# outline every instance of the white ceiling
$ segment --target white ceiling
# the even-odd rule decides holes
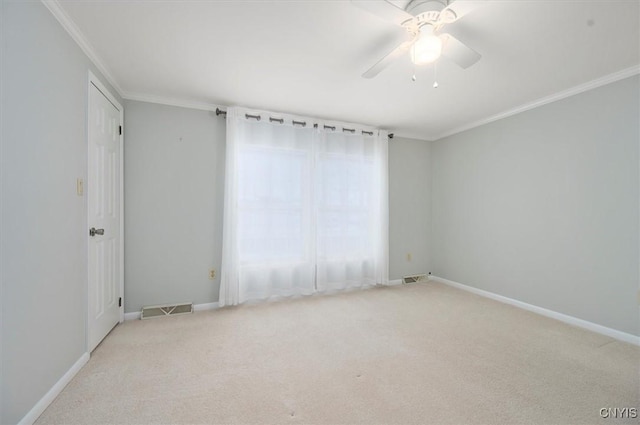
[[[59,1],[60,7],[77,27],[76,32],[125,97],[179,104],[235,105],[364,124],[387,129],[399,135],[431,140],[554,95],[619,72],[624,75],[636,72],[640,63],[640,0],[491,1],[447,27],[447,31],[482,54],[482,60],[465,71],[441,58],[437,67],[439,89],[433,89],[433,65],[416,69],[418,81],[411,82],[412,66],[408,55],[371,80],[361,78],[362,73],[407,37],[403,29],[382,20],[345,0],[293,1],[129,1]]]

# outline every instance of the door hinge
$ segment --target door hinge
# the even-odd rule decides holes
[[[122,305],[122,297],[120,297],[119,300],[119,307],[123,306]]]
[[[119,126],[119,135],[122,135],[122,126]]]

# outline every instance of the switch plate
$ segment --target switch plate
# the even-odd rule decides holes
[[[84,186],[83,179],[79,178],[77,180],[76,190],[77,188],[77,195],[79,196],[83,196],[84,188]]]
[[[407,253],[406,257],[408,262],[411,262],[412,260],[412,255],[411,253]]]

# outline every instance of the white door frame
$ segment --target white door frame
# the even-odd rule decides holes
[[[120,150],[119,159],[120,164],[119,181],[119,203],[120,233],[119,237],[120,241],[119,252],[119,277],[120,297],[122,297],[122,304],[119,308],[120,316],[119,323],[124,322],[124,194],[123,185],[124,172],[123,152],[124,128],[123,124],[124,118],[124,110],[122,106],[102,82],[89,70],[88,73],[86,114],[86,118],[87,162],[87,177],[90,165],[90,161],[88,148],[89,136],[89,121],[90,117],[89,112],[90,104],[89,100],[91,85],[95,86],[119,111],[119,118],[122,131],[119,137]],[[87,241],[87,245],[85,246],[87,271],[87,276],[85,300],[85,349],[89,353],[88,323],[89,325],[89,289],[90,279],[88,267],[89,262],[88,249],[88,223],[89,219],[88,196],[85,196],[85,221],[83,231]]]

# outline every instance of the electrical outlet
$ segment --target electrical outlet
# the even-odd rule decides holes
[[[79,178],[77,178],[77,185],[76,187],[78,196],[83,196],[84,188],[84,186],[83,179]]]
[[[412,260],[412,255],[411,253],[407,253],[406,258],[408,262],[411,262]]]
[[[214,280],[216,276],[216,272],[215,269],[211,269],[210,271],[209,269],[209,279],[213,280],[213,278]]]

